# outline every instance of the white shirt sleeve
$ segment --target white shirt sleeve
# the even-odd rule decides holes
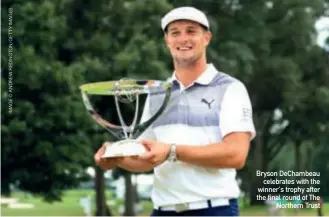
[[[144,107],[140,122],[141,123],[143,123],[150,119],[152,116],[150,115],[152,115],[150,111],[150,101],[149,96],[147,96]],[[152,126],[150,126],[135,140],[141,140],[145,138],[150,139],[156,140],[156,137],[152,128]]]
[[[227,88],[226,92],[223,97],[221,106],[220,115],[220,124],[222,139],[228,134],[234,132],[250,132],[252,136],[251,137],[251,141],[256,135],[256,131],[254,126],[251,102],[246,88],[242,82],[238,81],[233,83]]]

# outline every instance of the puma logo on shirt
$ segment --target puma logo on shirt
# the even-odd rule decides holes
[[[202,98],[201,101],[202,102],[208,105],[208,108],[211,109],[211,105],[214,101],[214,99],[211,99],[213,100],[209,102],[204,98]]]

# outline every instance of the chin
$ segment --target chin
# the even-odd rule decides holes
[[[176,57],[175,62],[179,65],[185,66],[194,64],[196,62],[194,58],[177,58]]]
[[[198,58],[196,56],[192,55],[187,56],[183,56],[179,55],[181,56],[176,56],[174,59],[178,62],[195,62]]]

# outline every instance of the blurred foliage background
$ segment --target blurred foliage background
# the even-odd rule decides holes
[[[171,57],[164,43],[160,20],[172,8],[186,5],[195,6],[206,13],[210,21],[213,38],[208,49],[208,61],[213,63],[217,68],[242,80],[247,86],[253,105],[257,137],[252,143],[247,165],[237,174],[243,183],[241,187],[248,197],[251,206],[262,202],[256,200],[257,188],[262,186],[262,177],[256,177],[255,170],[268,171],[288,170],[321,172],[321,196],[329,196],[329,66],[328,49],[318,46],[315,24],[320,18],[329,16],[329,0],[228,0],[222,1],[206,0],[59,0],[14,0],[1,2],[2,33],[1,121],[1,194],[7,196],[11,194],[10,186],[14,185],[21,190],[42,196],[48,202],[61,200],[64,190],[73,188],[83,181],[92,179],[86,172],[86,168],[95,167],[96,215],[110,215],[112,210],[106,204],[104,172],[94,165],[93,156],[95,152],[105,140],[110,140],[109,135],[91,119],[83,104],[78,87],[85,83],[109,80],[117,80],[124,77],[143,79],[164,79],[171,75],[173,69]],[[125,203],[125,215],[133,215],[134,191],[131,180],[131,174],[118,169],[115,174],[125,176],[127,191]],[[96,105],[108,120],[117,114],[112,105],[103,102]],[[8,107],[12,99],[12,112]],[[14,40],[8,40],[9,32]],[[325,46],[329,46],[328,37]],[[11,15],[12,23],[8,22]]]

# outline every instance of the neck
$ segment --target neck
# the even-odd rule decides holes
[[[179,64],[176,62],[174,63],[176,76],[179,81],[186,87],[193,83],[206,69],[207,67],[207,63],[205,58],[200,58],[200,59],[192,63],[184,64]]]

